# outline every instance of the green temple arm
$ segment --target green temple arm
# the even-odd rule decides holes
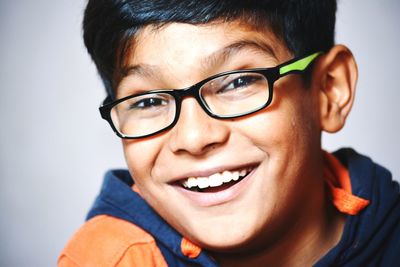
[[[320,52],[318,52],[311,55],[288,64],[283,66],[279,69],[279,73],[280,75],[284,75],[290,72],[295,71],[301,71],[305,70],[312,61],[322,53]]]

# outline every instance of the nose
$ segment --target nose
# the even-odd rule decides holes
[[[207,152],[220,146],[227,142],[230,134],[229,126],[221,120],[215,119],[209,116],[201,107],[193,97],[183,99],[179,118],[177,123],[172,130],[169,139],[169,144],[170,148],[173,153],[187,153],[198,156],[207,153]]]

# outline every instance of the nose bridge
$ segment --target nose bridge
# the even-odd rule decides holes
[[[199,83],[183,89],[181,89],[175,90],[175,93],[178,97],[180,102],[182,103],[183,99],[190,97],[191,97],[195,98],[199,105],[204,109],[199,96],[199,90],[203,84]]]
[[[200,95],[200,89],[203,85],[203,81],[196,84],[186,88],[173,90],[177,99],[179,105],[181,110],[184,99],[190,98],[194,98],[198,104],[204,112],[205,113],[212,117],[212,115],[207,108],[203,102]]]
[[[214,147],[225,142],[229,135],[229,131],[226,125],[220,120],[215,119],[208,115],[204,109],[198,96],[198,87],[193,86],[186,89],[181,90],[179,96],[181,103],[180,114],[177,122],[172,131],[170,138],[170,147],[173,152],[180,152],[185,151],[191,154],[196,155],[206,152],[210,147]]]

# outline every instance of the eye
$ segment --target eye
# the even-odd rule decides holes
[[[235,91],[241,89],[245,89],[255,84],[261,80],[262,78],[258,75],[245,74],[231,79],[229,79],[229,77],[225,79],[225,83],[221,85],[221,86],[217,92],[217,94],[220,94]],[[226,81],[227,79],[228,81],[227,83]]]
[[[169,101],[166,99],[161,97],[157,97],[151,96],[153,97],[149,97],[138,99],[133,99],[133,102],[129,105],[129,109],[147,109],[159,107],[168,105]]]

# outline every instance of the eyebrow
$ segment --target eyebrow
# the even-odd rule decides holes
[[[222,65],[226,62],[235,54],[245,49],[251,49],[257,52],[261,52],[272,57],[276,58],[275,53],[271,46],[260,40],[255,39],[253,40],[240,40],[226,46],[216,51],[202,59],[200,63],[204,69],[211,69],[217,66]],[[122,68],[122,79],[127,76],[133,75],[137,75],[147,77],[155,77],[161,73],[160,69],[157,65],[145,64],[142,63],[125,67]]]
[[[255,52],[262,52],[262,53],[276,58],[274,51],[271,46],[270,46],[264,42],[255,39],[253,40],[240,40],[233,43],[215,52],[203,59],[201,63],[205,69],[210,69],[216,66],[224,64],[226,62],[234,55],[245,49],[255,50]]]

